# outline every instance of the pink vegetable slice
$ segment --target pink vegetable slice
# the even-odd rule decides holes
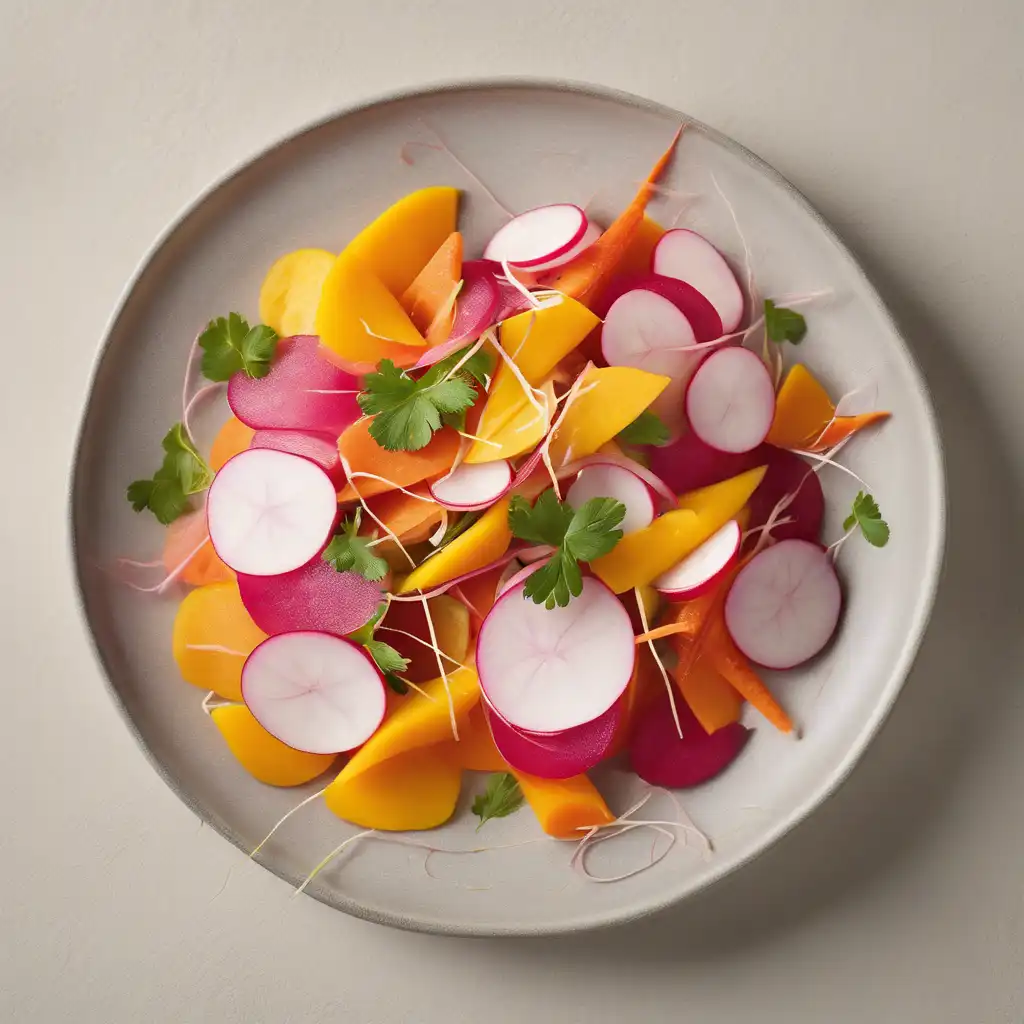
[[[655,273],[678,279],[688,283],[708,299],[720,316],[724,333],[732,333],[741,321],[744,310],[743,294],[729,265],[715,247],[699,234],[688,229],[673,229],[665,233],[655,247],[652,268]]]
[[[581,241],[587,232],[588,220],[583,210],[573,204],[553,204],[529,210],[515,217],[496,232],[485,248],[484,259],[507,262],[512,265],[527,268],[538,268],[571,252]]]
[[[359,628],[368,621],[384,598],[381,585],[353,572],[338,572],[320,557],[293,571],[274,576],[252,576],[240,573],[238,579],[241,600],[255,623],[266,633],[273,635],[300,630],[321,631],[343,636]]]
[[[607,755],[613,744],[622,716],[622,701],[618,701],[603,714],[586,724],[554,734],[537,734],[515,729],[492,710],[487,710],[487,720],[496,746],[500,754],[514,769],[543,778],[556,779],[569,778],[583,773],[596,766]]]
[[[685,316],[691,327],[696,341],[700,343],[710,342],[721,337],[724,333],[721,319],[716,309],[699,291],[684,281],[654,273],[627,274],[617,280],[608,288],[595,308],[595,313],[604,319],[614,303],[623,295],[634,290],[642,290],[654,293],[670,302]]]
[[[337,501],[335,485],[323,469],[307,458],[269,449],[248,449],[231,458],[218,472],[210,488],[207,503],[207,521],[212,543],[222,561],[238,573],[260,576],[272,576],[299,568],[318,554],[329,538],[337,517]]]
[[[718,483],[763,464],[767,461],[764,451],[767,446],[761,446],[745,453],[730,453],[719,451],[704,443],[691,431],[668,446],[648,449],[651,469],[677,495]]]
[[[317,337],[304,335],[280,340],[268,374],[264,378],[254,379],[240,371],[232,376],[228,385],[228,402],[236,418],[254,429],[280,429],[313,431],[339,435],[362,415],[355,398],[361,388],[358,379],[339,367],[323,350]]]
[[[647,289],[635,289],[625,293],[613,302],[606,315],[601,333],[602,352],[606,362],[612,366],[630,366],[681,380],[688,379],[700,360],[700,351],[689,353],[685,350],[696,343],[695,333],[687,317],[667,298]]]
[[[506,571],[499,578],[496,585],[495,598],[499,597],[508,590],[521,584],[543,565],[543,560],[539,560],[523,566],[516,558],[506,567]]]
[[[449,348],[458,343],[467,343],[476,339],[488,327],[494,323],[501,296],[495,270],[500,273],[500,266],[486,260],[465,261],[462,268],[463,285],[456,301],[456,311],[453,325],[447,344]]]
[[[285,452],[305,457],[318,465],[327,473],[335,487],[340,489],[345,484],[346,480],[340,461],[336,435],[306,431],[266,429],[256,431],[249,445],[251,449],[262,448]]]
[[[573,508],[578,510],[590,499],[598,497],[610,497],[625,504],[626,514],[620,526],[624,534],[649,526],[655,516],[655,507],[650,489],[637,474],[624,467],[608,463],[597,463],[582,469],[566,495],[566,499]]]
[[[609,710],[627,688],[635,663],[635,642],[628,613],[612,592],[597,579],[584,578],[581,594],[564,607],[547,608],[524,597],[524,583],[507,590],[496,602],[484,621],[477,639],[476,659],[482,691],[491,707],[514,728],[539,733],[555,733],[591,722]]]
[[[377,668],[362,647],[328,633],[304,631],[271,636],[252,651],[242,669],[241,686],[243,700],[259,723],[280,741],[299,751],[328,754],[351,750],[368,740],[380,725],[386,709],[386,690]]]
[[[730,723],[709,735],[702,728],[693,713],[685,703],[676,701],[683,733],[681,740],[667,698],[661,694],[644,712],[634,727],[629,749],[631,767],[640,778],[652,785],[673,789],[692,787],[708,781],[718,775],[734,761],[748,741],[751,731],[737,722]]]
[[[670,569],[652,581],[654,588],[673,601],[689,600],[700,596],[715,586],[721,578],[737,560],[743,534],[737,521],[731,520],[722,527],[695,550]]]
[[[693,375],[686,393],[686,412],[692,431],[705,443],[722,452],[741,453],[757,448],[768,434],[775,413],[775,393],[771,376],[759,357],[746,349],[734,347],[719,349],[708,356]]]
[[[464,511],[474,511],[488,507],[505,494],[512,484],[513,472],[510,464],[506,459],[478,464],[462,464],[455,471],[428,484],[430,494],[438,504],[453,510]]]
[[[782,669],[794,667],[814,657],[829,641],[837,625],[841,606],[841,590],[831,559],[819,545],[803,540],[782,541],[762,551],[741,570],[731,587],[725,603],[725,622],[729,633],[739,649],[754,662],[769,668]]]
[[[819,477],[804,459],[790,451],[765,444],[756,450],[761,454],[761,464],[767,463],[768,469],[761,483],[749,501],[750,517],[749,527],[754,528],[766,523],[780,500],[789,495],[793,498],[777,518],[793,520],[771,528],[771,536],[777,540],[798,539],[816,541],[820,536],[825,507],[824,497]]]
[[[531,265],[529,269],[530,273],[535,274],[554,269],[570,262],[579,256],[601,236],[601,228],[593,222],[589,222],[585,233],[574,246],[562,254],[542,263]]]

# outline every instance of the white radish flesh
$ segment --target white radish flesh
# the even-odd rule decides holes
[[[513,560],[509,567],[515,566],[515,570],[506,576],[500,577],[497,584],[495,598],[499,597],[507,591],[522,583],[543,565],[543,561],[539,561],[523,566],[517,560]]]
[[[649,488],[639,477],[628,469],[612,464],[595,464],[582,469],[567,493],[566,499],[573,508],[579,510],[590,498],[609,497],[621,502],[626,508],[626,514],[620,526],[624,534],[649,526],[655,517],[654,502]]]
[[[241,689],[244,702],[260,724],[280,741],[296,749],[312,753],[335,753],[350,750],[369,740],[383,719],[386,707],[385,687],[376,666],[362,648],[342,638],[319,632],[292,632],[270,637],[253,650],[242,669]]]
[[[613,366],[631,366],[678,380],[688,378],[699,359],[699,353],[688,353],[684,350],[696,342],[695,334],[688,318],[677,306],[663,296],[647,289],[635,289],[624,294],[613,302],[607,313],[601,333],[602,352],[607,363]]]
[[[429,491],[436,502],[449,509],[461,511],[473,511],[487,507],[504,495],[511,485],[513,477],[511,465],[505,459],[492,462],[473,464],[464,463],[453,472],[429,484]]]
[[[792,539],[779,542],[758,554],[737,575],[725,602],[725,621],[727,629],[740,650],[753,661],[768,668],[785,669],[801,664],[820,652],[828,642],[837,625],[842,601],[840,587],[831,559],[819,545],[804,540]]]
[[[691,379],[686,394],[686,414],[694,434],[706,444],[719,451],[730,453],[742,453],[753,449],[763,442],[770,429],[775,412],[775,393],[771,376],[759,357],[745,348],[732,347],[718,350],[706,358]]]
[[[738,556],[742,535],[739,523],[732,519],[689,555],[663,574],[653,580],[653,587],[671,600],[687,600],[695,598],[708,591],[735,562]]]
[[[478,636],[476,656],[481,688],[489,704],[513,727],[537,733],[552,733],[582,725],[604,714],[625,691],[634,668],[636,647],[629,615],[613,593],[597,579],[585,577],[581,593],[566,606],[549,609],[524,597],[524,583],[505,591],[487,615]]]
[[[602,232],[600,227],[593,222],[589,222],[585,233],[574,246],[561,255],[539,264],[534,264],[529,267],[530,272],[534,274],[554,269],[570,262],[581,254],[600,237]]]
[[[496,232],[484,250],[484,258],[499,261],[505,261],[514,266],[530,268],[556,260],[574,248],[586,235],[588,220],[582,209],[572,204],[554,204],[533,209],[515,217]]]
[[[270,449],[249,449],[233,457],[218,472],[210,488],[207,504],[207,517],[211,541],[219,557],[236,572],[257,576],[273,576],[299,568],[317,555],[329,538],[337,517],[337,500],[335,487],[327,473],[308,458]]]
[[[655,273],[685,281],[706,297],[719,313],[724,333],[732,333],[742,320],[744,308],[743,294],[729,265],[715,247],[699,234],[687,229],[673,229],[664,234],[655,248],[652,268]]]

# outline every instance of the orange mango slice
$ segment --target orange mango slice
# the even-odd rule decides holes
[[[438,344],[446,339],[454,319],[453,290],[460,280],[463,257],[463,241],[461,233],[453,230],[401,296],[401,304],[418,330],[427,338],[429,344]]]
[[[465,462],[480,463],[512,458],[533,449],[546,435],[550,426],[549,417],[555,416],[556,400],[553,383],[547,382],[540,389],[546,397],[535,396],[538,403],[547,411],[547,415],[525,399],[517,406],[499,428],[495,430],[484,440],[474,441],[466,457]],[[484,436],[475,431],[477,437]]]
[[[336,260],[336,255],[321,249],[301,249],[282,256],[272,265],[260,287],[259,308],[261,320],[276,331],[282,337],[314,333],[315,319],[324,283]]]
[[[248,654],[267,637],[254,623],[242,603],[237,584],[232,581],[202,586],[186,595],[179,607],[174,622],[172,637],[172,652],[183,678],[188,682],[204,690],[211,690],[227,700],[241,701],[241,671]]]
[[[510,771],[509,766],[498,750],[493,740],[482,705],[478,704],[470,711],[464,727],[460,728],[459,740],[454,746],[461,768],[468,770],[491,772]]]
[[[184,582],[196,586],[235,579],[235,574],[218,556],[208,536],[205,510],[196,510],[178,518],[169,525],[165,538],[163,562],[168,573],[176,570],[184,560],[188,559],[187,565],[178,578]],[[193,554],[205,535],[208,540]]]
[[[612,823],[614,817],[596,788],[584,774],[563,780],[544,779],[523,773],[513,772],[543,831],[549,835],[565,839],[581,839],[589,827]]]
[[[803,364],[796,364],[789,370],[777,394],[775,415],[766,442],[779,447],[793,449],[805,448],[815,440],[833,417],[835,409],[827,392]]]
[[[244,704],[237,704],[212,708],[211,718],[223,736],[232,753],[243,767],[257,780],[269,785],[284,787],[301,785],[319,776],[333,764],[337,756],[333,754],[313,754],[293,749],[274,737],[262,727]]]
[[[231,458],[248,448],[255,433],[253,429],[240,421],[232,415],[221,427],[212,444],[208,461],[211,469],[216,472]]]
[[[400,540],[417,543],[428,538],[442,518],[442,508],[430,499],[426,485],[417,485],[410,490],[428,500],[422,500],[398,490],[386,492],[366,502],[373,512]],[[366,517],[363,524],[365,533],[380,529],[372,518]],[[380,546],[387,546],[387,541]]]
[[[834,417],[831,421],[809,446],[809,450],[816,452],[823,452],[860,430],[889,418],[890,413],[886,411],[876,411],[871,413],[848,416],[842,416]]]

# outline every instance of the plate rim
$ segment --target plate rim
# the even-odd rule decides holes
[[[534,937],[580,933],[631,923],[663,912],[708,889],[755,861],[829,800],[844,785],[889,716],[916,659],[927,630],[944,567],[948,500],[942,437],[927,379],[886,301],[849,247],[803,193],[775,168],[732,137],[671,106],[626,91],[583,80],[515,75],[448,79],[376,93],[357,102],[342,105],[283,134],[238,160],[179,209],[143,254],[120,293],[92,357],[74,441],[66,495],[67,552],[71,558],[75,607],[109,697],[151,766],[182,803],[246,856],[246,846],[227,824],[201,806],[152,751],[121,698],[91,622],[83,581],[83,559],[78,537],[81,528],[77,497],[82,490],[83,448],[99,375],[114,333],[142,277],[172,239],[209,200],[260,161],[328,125],[350,116],[401,101],[462,92],[557,90],[609,101],[690,125],[776,184],[798,204],[830,241],[855,277],[869,290],[911,372],[931,443],[927,445],[928,474],[935,482],[932,540],[926,552],[927,572],[919,589],[911,627],[882,698],[865,722],[836,769],[797,808],[765,833],[756,849],[716,869],[690,889],[620,910],[602,911],[561,924],[527,925],[453,922],[377,909],[345,896],[329,897],[324,890],[312,887],[306,890],[315,900],[360,919],[415,932],[451,936],[497,937],[502,936]],[[264,869],[293,887],[298,880],[263,858],[256,859]]]

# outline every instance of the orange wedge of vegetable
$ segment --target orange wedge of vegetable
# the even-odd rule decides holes
[[[890,413],[885,411],[877,411],[869,413],[851,416],[840,416],[833,418],[816,439],[809,447],[809,451],[818,452],[825,451],[862,429],[883,421],[889,418]]]
[[[815,440],[833,417],[835,410],[827,391],[803,364],[796,364],[789,370],[777,394],[775,415],[766,441],[778,447],[794,449],[804,448]]]
[[[216,472],[231,458],[248,448],[255,433],[253,429],[240,421],[232,415],[221,427],[213,442],[210,450],[209,463],[211,469]]]
[[[438,344],[447,339],[454,318],[453,290],[460,280],[463,256],[463,241],[461,233],[453,231],[434,254],[401,296],[401,304],[418,330],[427,338],[428,344]]]
[[[461,767],[468,770],[492,772],[509,771],[509,766],[496,747],[482,706],[479,704],[470,711],[464,727],[460,729],[460,736],[455,748]]]
[[[739,719],[743,702],[739,693],[708,661],[705,656],[697,657],[687,668],[681,661],[671,673],[675,684],[704,730],[710,734]]]
[[[545,779],[519,772],[513,772],[543,831],[549,835],[565,839],[581,839],[591,827],[608,824],[615,820],[599,792],[584,774],[562,780]]]
[[[388,491],[368,500],[367,504],[377,518],[383,522],[391,532],[404,542],[417,543],[428,538],[442,518],[443,509],[430,499],[429,491],[426,485],[419,484],[411,488],[412,494],[397,490]],[[363,533],[379,532],[380,528],[372,518],[364,516]],[[356,480],[362,494],[362,483],[371,481]],[[379,546],[384,547],[388,542],[384,542]]]
[[[175,572],[187,558],[186,566],[177,576],[184,582],[196,586],[235,579],[235,574],[219,557],[209,539],[205,510],[197,510],[179,517],[170,524],[166,533],[163,554],[163,563],[168,573]]]

